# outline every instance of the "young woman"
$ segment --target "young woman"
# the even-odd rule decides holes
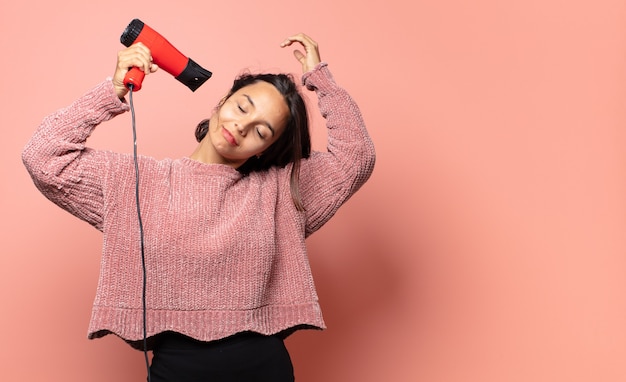
[[[45,118],[23,151],[23,161],[36,186],[50,200],[104,233],[100,276],[89,327],[89,339],[115,334],[134,347],[143,348],[144,339],[154,354],[149,376],[155,381],[294,381],[293,368],[282,339],[300,328],[325,328],[307,257],[305,239],[321,227],[371,176],[376,156],[357,105],[334,81],[326,63],[321,62],[316,42],[302,33],[287,38],[280,46],[300,45],[305,52],[296,49],[293,54],[303,67],[302,85],[317,94],[319,106],[328,128],[328,151],[312,153],[305,105],[291,76],[280,74],[245,75],[235,80],[232,88],[196,129],[197,147],[189,157],[159,160],[141,156],[136,160],[140,176],[138,193],[142,227],[138,222],[134,155],[91,149],[84,144],[97,125],[129,110],[123,79],[130,67],[138,67],[148,74],[158,70],[147,47],[139,43],[119,52],[116,70],[112,79],[107,79],[69,106]],[[145,296],[143,286],[142,257],[145,263]]]

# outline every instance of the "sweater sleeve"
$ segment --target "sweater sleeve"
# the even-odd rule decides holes
[[[316,231],[334,215],[340,206],[348,200],[371,176],[375,162],[375,151],[373,143],[367,132],[360,110],[355,102],[347,92],[336,84],[325,62],[303,76],[303,83],[309,90],[313,90],[317,93],[319,110],[325,120],[328,133],[327,152],[313,152],[309,158],[302,161],[299,184],[301,196],[306,213],[306,237]]]
[[[22,160],[34,183],[43,195],[62,208],[101,230],[103,199],[102,186],[104,153],[86,147],[85,142],[97,125],[129,109],[116,95],[111,81],[107,79],[65,108],[61,109],[45,118],[23,150]]]

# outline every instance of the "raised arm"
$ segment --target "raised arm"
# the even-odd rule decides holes
[[[375,152],[373,143],[367,131],[359,108],[347,91],[336,84],[328,68],[327,64],[321,61],[318,46],[311,38],[302,33],[288,38],[280,45],[285,47],[298,42],[304,49],[304,53],[298,50],[294,50],[294,56],[302,65],[303,73],[303,83],[308,89],[316,92],[320,112],[325,119],[328,132],[327,152],[313,152],[310,158],[302,161],[299,187],[307,218],[305,234],[309,235],[318,229],[332,217],[341,205],[347,201],[371,176],[375,162]]]
[[[78,99],[69,106],[59,110],[45,118],[23,150],[22,155],[23,162],[33,181],[42,194],[65,210],[99,228],[102,218],[102,178],[109,153],[92,150],[86,147],[86,142],[96,126],[128,110],[128,106],[121,100],[128,91],[123,84],[123,78],[129,67],[136,66],[153,73],[158,68],[152,64],[149,50],[139,43],[119,52],[116,69],[113,77],[104,81]]]

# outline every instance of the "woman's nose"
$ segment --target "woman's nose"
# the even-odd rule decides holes
[[[235,128],[240,135],[242,136],[246,136],[248,129],[246,126],[249,124],[237,122],[235,124]]]

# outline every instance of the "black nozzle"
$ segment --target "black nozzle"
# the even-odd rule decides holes
[[[120,38],[121,43],[127,47],[131,46],[140,34],[144,26],[144,23],[138,19],[133,19],[126,28],[122,34]]]
[[[186,86],[193,91],[194,91],[198,88],[213,75],[211,72],[203,68],[189,57],[187,65],[183,71],[177,76],[175,78]]]

